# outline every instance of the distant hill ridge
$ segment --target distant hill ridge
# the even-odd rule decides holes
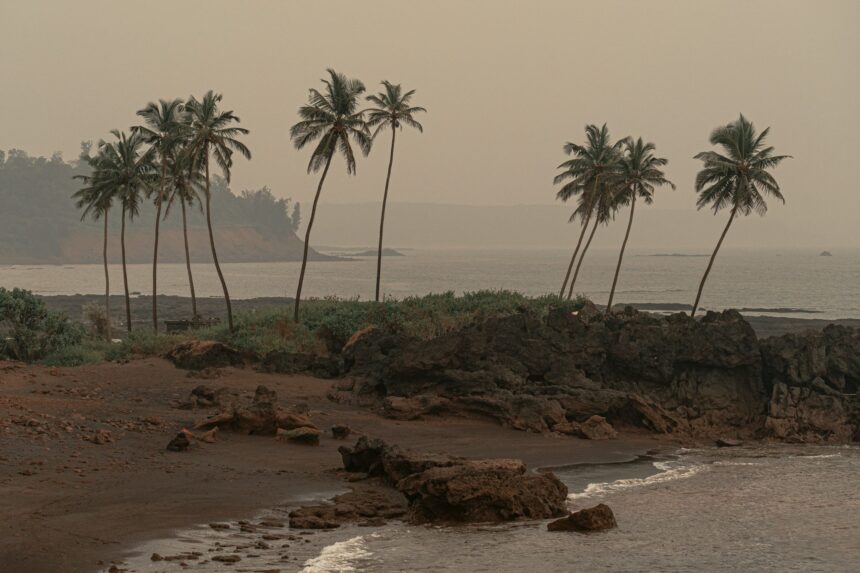
[[[50,158],[29,156],[25,151],[11,150],[7,152],[0,151],[0,264],[68,264],[101,262],[103,228],[100,222],[82,221],[71,195],[82,185],[74,176],[88,173],[88,166],[82,161],[65,162],[58,153]],[[299,206],[288,199],[277,199],[267,187],[234,195],[223,178],[215,176],[211,187],[215,238],[220,260],[228,262],[294,261],[302,258],[303,243],[295,233],[301,218]],[[148,263],[152,260],[155,208],[146,201],[139,216],[127,226],[126,237],[127,258],[130,263]],[[185,258],[180,216],[177,207],[163,223],[159,249],[159,260],[165,262],[184,262]],[[193,262],[211,262],[207,231],[202,211],[196,207],[188,210],[189,246]],[[110,261],[119,262],[120,209],[115,209],[108,215],[111,238],[109,246]],[[309,258],[315,260],[335,258],[310,249]]]

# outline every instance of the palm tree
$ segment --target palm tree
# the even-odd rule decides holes
[[[559,295],[563,297],[587,228],[600,195],[604,190],[601,180],[605,173],[610,170],[617,159],[617,151],[622,142],[611,143],[606,123],[600,128],[592,124],[585,127],[587,143],[583,146],[569,142],[563,147],[565,154],[574,156],[558,166],[563,171],[554,178],[554,184],[565,183],[555,196],[565,202],[572,197],[579,196],[581,200],[580,205],[569,220],[574,221],[578,215],[581,219],[582,229],[577,244],[570,261]],[[570,294],[574,283],[571,283]]]
[[[103,263],[105,279],[105,314],[106,318],[105,335],[107,341],[111,340],[110,287],[110,280],[108,268],[108,216],[113,200],[113,194],[100,182],[104,179],[98,162],[105,160],[102,153],[95,157],[85,157],[93,171],[91,175],[77,175],[73,177],[82,180],[85,186],[76,192],[73,196],[79,209],[83,209],[81,217],[82,222],[90,215],[96,221],[102,218],[104,227],[103,234]]]
[[[184,103],[178,98],[170,101],[160,100],[158,104],[151,102],[144,108],[138,111],[137,115],[144,118],[145,125],[132,127],[133,131],[141,134],[147,143],[153,147],[160,163],[160,175],[155,200],[156,210],[152,278],[153,299],[152,306],[153,332],[158,333],[157,304],[157,272],[159,237],[159,228],[163,201],[165,197],[166,189],[168,163],[171,156],[181,142],[183,127],[182,116]]]
[[[710,136],[710,144],[721,147],[724,155],[710,150],[698,154],[694,157],[703,161],[704,167],[697,175],[695,185],[698,195],[697,205],[698,209],[711,205],[715,214],[724,208],[731,207],[729,219],[718,241],[701,281],[690,317],[695,315],[705,283],[721,245],[736,215],[749,215],[753,210],[763,217],[768,209],[764,196],[769,195],[785,203],[778,184],[768,170],[776,167],[790,155],[773,155],[774,148],[765,144],[770,127],[757,134],[753,124],[741,114],[737,121],[715,129]]]
[[[382,81],[385,91],[366,98],[377,107],[368,109],[368,127],[375,128],[372,137],[374,141],[379,133],[387,128],[391,128],[391,144],[389,162],[386,179],[380,221],[378,254],[375,299],[378,303],[380,299],[380,288],[383,242],[384,221],[394,154],[396,131],[404,124],[417,129],[423,133],[423,126],[413,118],[413,114],[427,111],[422,107],[409,107],[410,100],[416,90],[403,92],[400,84],[394,85],[387,81]]]
[[[247,135],[249,130],[232,125],[241,121],[232,111],[220,111],[218,105],[222,99],[222,95],[209,90],[200,101],[191,96],[186,104],[186,109],[189,113],[189,131],[187,148],[196,166],[203,165],[205,176],[205,210],[211,250],[216,270],[222,287],[227,309],[229,330],[233,331],[233,320],[232,309],[226,282],[218,261],[211,219],[210,166],[210,154],[221,169],[225,178],[229,183],[231,173],[233,152],[237,151],[247,159],[251,158],[250,150],[236,138],[240,135]]]
[[[174,154],[168,165],[168,173],[171,185],[167,197],[167,203],[165,211],[165,219],[168,215],[173,205],[178,202],[181,208],[183,235],[187,270],[192,306],[192,320],[196,321],[198,317],[196,301],[196,296],[192,273],[188,238],[186,206],[193,206],[197,201],[202,213],[202,204],[199,197],[198,190],[202,184],[203,176],[199,169],[195,169],[190,155],[183,150]]]
[[[660,168],[668,163],[667,159],[654,156],[655,147],[654,143],[645,143],[641,137],[634,142],[631,138],[624,141],[624,154],[618,162],[614,171],[610,176],[609,185],[613,191],[617,206],[630,204],[630,214],[628,224],[618,260],[606,311],[607,315],[611,312],[614,295],[626,246],[628,241],[633,220],[637,198],[641,197],[644,202],[649,205],[653,202],[653,195],[656,187],[667,185],[675,190],[675,185],[665,177],[664,173]]]
[[[99,150],[98,168],[93,178],[93,184],[99,188],[101,192],[117,198],[122,208],[121,231],[121,250],[126,311],[127,329],[130,333],[132,328],[125,245],[125,235],[126,219],[132,219],[138,214],[142,195],[155,181],[155,168],[153,162],[154,148],[142,149],[145,143],[142,136],[138,133],[127,134],[113,129],[112,134],[117,140],[113,142],[100,141],[98,146]]]
[[[307,169],[308,173],[323,170],[318,184],[305,235],[303,259],[295,298],[294,321],[298,322],[302,287],[306,268],[310,236],[321,191],[334,154],[339,150],[344,157],[348,174],[354,174],[356,170],[355,157],[350,140],[356,143],[366,156],[369,152],[372,141],[369,130],[364,118],[364,112],[358,109],[358,98],[366,89],[361,81],[349,78],[328,68],[329,79],[321,80],[326,88],[321,92],[312,88],[309,92],[308,103],[299,108],[300,121],[291,127],[290,136],[296,149],[302,149],[309,143],[319,140],[311,156]]]

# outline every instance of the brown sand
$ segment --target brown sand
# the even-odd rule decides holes
[[[449,418],[412,422],[391,421],[366,411],[328,401],[325,396],[331,382],[308,377],[261,374],[249,369],[226,369],[220,379],[196,380],[161,359],[144,359],[128,363],[57,369],[0,362],[0,522],[0,570],[17,573],[93,571],[118,558],[135,542],[165,535],[172,529],[245,515],[279,502],[345,489],[332,470],[341,466],[337,447],[344,443],[324,436],[319,447],[286,444],[265,436],[241,436],[221,431],[215,444],[203,444],[184,453],[166,452],[165,445],[177,432],[205,415],[206,411],[177,409],[172,403],[185,399],[195,385],[226,386],[250,393],[261,383],[278,392],[280,404],[308,403],[313,421],[323,430],[336,423],[346,423],[355,430],[410,448],[474,457],[517,457],[534,466],[623,461],[666,442],[642,434],[606,442],[591,442],[574,438],[532,434],[506,429],[487,421]],[[102,430],[109,430],[112,441],[100,445],[87,440]]]

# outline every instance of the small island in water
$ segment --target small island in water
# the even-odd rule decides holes
[[[820,253],[819,256],[826,257],[831,257],[832,255],[830,252],[825,250]]]

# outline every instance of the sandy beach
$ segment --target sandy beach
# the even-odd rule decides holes
[[[472,457],[511,457],[523,459],[531,468],[579,463],[600,463],[629,460],[648,450],[674,442],[644,434],[625,435],[608,443],[516,431],[479,419],[441,418],[409,422],[386,419],[369,412],[329,401],[325,396],[332,382],[311,377],[264,374],[248,369],[225,369],[216,381],[191,378],[162,359],[144,359],[122,364],[104,364],[70,369],[0,363],[0,437],[0,510],[6,518],[0,526],[0,559],[6,570],[18,573],[95,571],[107,568],[137,543],[196,524],[251,515],[262,508],[293,499],[324,497],[349,485],[334,474],[341,462],[337,447],[346,443],[324,435],[318,447],[287,444],[265,436],[243,436],[221,431],[216,441],[182,453],[166,452],[165,445],[182,428],[205,415],[205,411],[176,409],[175,405],[200,383],[250,393],[261,384],[277,392],[281,405],[307,404],[313,421],[323,430],[336,423],[349,425],[355,432],[381,438],[408,448]],[[109,431],[109,442],[96,444],[98,432]]]

